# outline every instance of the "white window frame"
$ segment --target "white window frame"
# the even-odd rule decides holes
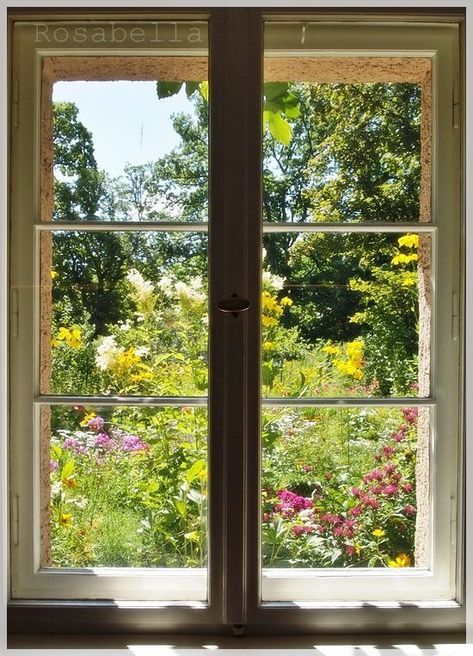
[[[445,3],[436,3],[431,0],[430,2],[388,3],[393,6],[426,7],[441,6]],[[467,366],[467,393],[472,387],[471,375],[473,368],[472,354],[470,350],[467,350],[466,360]],[[467,306],[467,322],[466,326],[467,336],[467,348],[471,346],[472,342],[472,317],[471,307]],[[466,406],[467,432],[467,439],[470,440],[470,430],[473,424],[473,412],[471,407]],[[355,4],[358,7],[365,7],[370,8],[374,6],[379,7],[382,3],[352,3],[342,2],[339,6],[351,6]],[[471,285],[473,269],[473,265],[471,257],[467,261],[467,282]],[[472,545],[472,537],[471,522],[466,522],[467,540],[467,545]],[[471,451],[467,450],[467,471],[473,471],[473,466]],[[126,3],[122,2],[118,3],[103,2],[102,7],[113,6],[126,6]],[[6,472],[6,463],[5,450],[2,450],[0,457],[2,458],[3,472]],[[9,2],[8,6],[12,7],[19,6],[24,6],[28,3],[22,2]],[[470,494],[473,490],[473,484],[471,480],[467,480],[467,490]],[[6,301],[5,288],[2,286],[2,293],[3,307],[6,308]],[[471,189],[467,189],[469,203],[467,207],[471,209],[471,200],[472,194]],[[468,144],[469,152],[469,165],[471,168],[471,136]],[[6,389],[6,373],[4,368],[2,368],[2,380]],[[6,476],[4,476],[2,482],[3,493],[6,493]],[[456,6],[468,8],[466,2],[457,2]],[[76,6],[91,6],[92,3],[83,3],[75,2]],[[333,3],[328,3],[320,2],[316,6],[333,6]],[[1,332],[2,346],[5,346],[5,332]],[[471,586],[467,588],[468,599],[471,599]],[[4,223],[2,234],[5,239],[6,233],[6,227]],[[4,520],[2,528],[5,532],[4,539],[6,536],[6,525]],[[470,37],[472,29],[467,19],[467,21]],[[4,591],[6,588],[6,579],[2,580]],[[55,3],[56,6],[65,6],[65,3]],[[3,208],[6,209],[6,203],[3,199]],[[3,261],[3,273],[5,273],[5,264]],[[2,418],[4,423],[5,414],[2,413]],[[2,219],[6,216],[6,211],[4,211]],[[471,88],[471,71],[470,73],[470,90]],[[3,88],[5,88],[5,78],[3,81]],[[466,17],[471,18],[469,11]],[[469,232],[466,239],[470,239]],[[5,129],[2,134],[5,138]],[[471,248],[468,248],[468,252],[471,252]],[[1,431],[5,436],[5,430]],[[5,567],[1,571],[6,572]],[[467,448],[469,447],[469,442],[467,442]],[[6,280],[5,275],[2,280]],[[6,636],[6,631],[2,633]],[[142,5],[147,4],[143,1]],[[3,324],[2,329],[6,328]],[[5,428],[5,422],[2,427]],[[3,178],[2,182],[5,185]],[[471,498],[471,493],[468,498]]]

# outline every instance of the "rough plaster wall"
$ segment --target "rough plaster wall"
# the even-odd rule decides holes
[[[51,301],[52,285],[51,275],[52,263],[52,236],[47,233],[41,233],[40,286],[41,319],[40,326],[40,390],[42,394],[48,394],[50,390],[51,363],[50,358],[52,305]],[[51,221],[54,201],[53,194],[53,178],[52,173],[53,159],[52,144],[53,134],[52,111],[52,82],[44,81],[42,86],[41,107],[41,148],[40,197],[41,219],[45,221]],[[41,566],[47,566],[51,564],[50,514],[50,473],[49,469],[50,455],[49,437],[50,433],[50,408],[42,407],[40,417],[40,474],[41,488],[40,503],[41,525]]]
[[[427,58],[401,57],[280,57],[264,59],[265,81],[299,81],[325,83],[385,82],[410,82],[420,84],[422,89],[421,156],[420,222],[431,221],[431,149],[432,129],[431,61]],[[41,198],[42,220],[51,222],[53,205],[52,163],[52,117],[51,104],[53,83],[58,80],[152,80],[165,79],[169,81],[202,80],[208,78],[208,60],[204,57],[142,57],[94,56],[90,57],[46,57],[43,64],[41,139]],[[428,567],[430,557],[430,410],[421,408],[419,413],[416,464],[417,498],[417,514],[415,552],[416,567]],[[419,283],[419,396],[430,395],[431,351],[431,252],[430,237],[423,235],[420,240],[418,269]],[[51,235],[43,235],[41,265],[41,392],[48,394],[50,374],[51,279],[50,275],[52,256]],[[50,411],[43,410],[41,417],[41,517],[42,565],[50,564],[50,535],[49,502],[50,495],[49,462]]]

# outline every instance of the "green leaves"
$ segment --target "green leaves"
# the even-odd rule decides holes
[[[263,111],[263,127],[268,129],[275,140],[287,146],[291,142],[292,130],[290,124],[286,121],[278,111]]]
[[[271,82],[264,85],[263,124],[264,129],[268,129],[274,139],[285,146],[289,145],[292,135],[292,128],[287,119],[297,119],[300,115],[299,99],[289,89],[289,82]],[[198,90],[203,99],[208,103],[209,97],[209,81],[195,82],[177,82],[157,81],[157,94],[159,99],[168,98],[179,93],[184,84],[187,97],[190,98]]]
[[[285,118],[295,119],[300,116],[300,109],[298,99],[293,93],[289,91],[289,83],[283,82],[272,82],[264,85],[263,125],[264,129],[268,129],[275,140],[287,146],[291,142],[292,130],[290,123]]]
[[[179,92],[184,84],[187,97],[189,98],[197,91],[199,90],[204,100],[208,101],[209,86],[207,81],[199,82],[194,81],[184,82],[178,82],[158,81],[156,85],[157,93],[159,99],[168,98],[179,93]]]

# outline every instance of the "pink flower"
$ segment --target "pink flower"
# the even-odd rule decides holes
[[[409,515],[411,514],[415,514],[416,513],[416,509],[413,505],[409,504],[403,508],[403,512]]]
[[[50,470],[50,471],[54,471],[58,469],[59,465],[58,461],[54,460],[50,460],[50,466],[49,464]]]
[[[121,448],[125,451],[131,452],[142,451],[148,451],[149,447],[147,443],[143,442],[138,436],[132,435],[124,435],[122,438]]]
[[[345,551],[347,555],[351,557],[354,555],[355,555],[356,551],[355,547],[352,545],[345,545]]]
[[[102,431],[104,424],[104,420],[101,416],[97,416],[92,418],[87,422],[88,429],[89,428],[97,432],[98,432]]]
[[[104,433],[99,433],[94,440],[94,447],[98,448],[102,448],[109,451],[114,448],[115,444],[108,434]]]
[[[402,409],[402,411],[404,418],[409,424],[413,424],[417,421],[418,413],[418,409],[419,408],[416,407],[412,408],[406,408]]]
[[[382,493],[383,494],[387,496],[391,496],[395,495],[398,491],[398,486],[394,484],[389,484],[383,488]]]
[[[376,499],[365,494],[362,498],[361,500],[364,505],[370,507],[374,509],[379,509],[381,504]]]
[[[345,520],[339,524],[334,526],[333,533],[335,537],[346,537],[350,538],[353,537],[356,525],[356,522],[353,520]]]
[[[332,523],[334,524],[343,519],[340,515],[327,513],[322,515],[321,514],[320,520],[328,523]]]
[[[407,493],[409,493],[413,491],[413,485],[410,483],[406,483],[401,486],[403,491]]]
[[[379,469],[374,469],[363,477],[363,482],[367,483],[371,481],[378,480],[382,480],[383,476],[383,472]]]
[[[387,457],[388,457],[392,456],[395,450],[393,447],[389,446],[384,446],[383,449],[383,454]]]
[[[360,515],[362,511],[362,507],[359,505],[357,505],[349,510],[349,514],[356,517]]]
[[[299,525],[295,525],[291,527],[291,529],[292,533],[298,537],[304,534],[310,533],[313,529],[309,526]]]
[[[378,495],[382,493],[383,489],[384,488],[380,485],[378,484],[374,486],[371,489],[372,494]]]
[[[275,506],[276,510],[282,513],[285,517],[291,517],[293,516],[302,510],[312,508],[313,504],[312,499],[300,496],[288,490],[282,490],[278,492],[278,496],[281,502]]]

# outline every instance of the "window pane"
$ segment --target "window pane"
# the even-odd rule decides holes
[[[60,230],[41,234],[42,287],[41,292],[42,323],[41,393],[84,395],[196,396],[205,395],[207,386],[207,239],[206,233],[130,232],[77,232]]]
[[[365,234],[327,232],[307,233],[283,232],[264,235],[263,308],[262,314],[263,336],[262,350],[263,366],[263,393],[268,397],[319,397],[374,396],[391,397],[428,396],[430,392],[431,294],[431,236],[412,233]]]
[[[395,408],[380,407],[372,408],[290,408],[286,407],[265,408],[263,415],[262,522],[262,543],[263,566],[267,568],[403,568],[416,566],[416,531],[417,503],[430,493],[424,488],[417,490],[416,448],[423,435],[430,442],[430,409],[417,407]]]
[[[95,220],[99,221],[206,221],[208,212],[208,85],[198,75],[206,62],[189,65],[197,71],[190,82],[161,81],[64,81],[55,83],[53,89],[54,199],[53,221]],[[169,69],[169,60],[163,64]]]
[[[43,476],[42,507],[48,507],[48,514],[43,517],[43,523],[48,522],[50,530],[43,530],[42,565],[59,568],[109,567],[202,568],[207,565],[207,412],[205,408],[176,407],[154,408],[119,406],[83,407],[54,406],[41,408],[41,436],[49,445],[49,471],[49,481]]]
[[[348,51],[342,56],[308,55],[309,42],[318,51],[321,46],[314,34],[314,25],[269,24],[265,25],[265,74],[263,116],[264,130],[264,193],[263,220],[269,222],[312,223],[407,222],[430,221],[431,135],[431,64],[428,58],[418,58],[350,56]]]

